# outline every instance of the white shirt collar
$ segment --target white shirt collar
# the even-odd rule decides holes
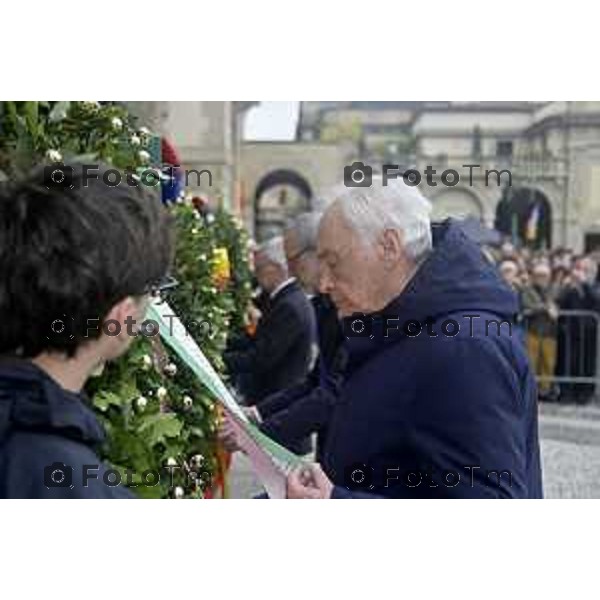
[[[271,300],[275,298],[276,295],[286,287],[297,280],[293,277],[290,277],[276,287],[270,294],[270,296]]]

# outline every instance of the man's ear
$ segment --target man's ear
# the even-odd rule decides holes
[[[401,231],[394,229],[386,229],[382,234],[380,239],[381,257],[383,258],[385,266],[386,265],[392,266],[401,259],[404,253],[403,248],[403,235]]]
[[[126,338],[128,334],[126,320],[130,316],[137,320],[133,328],[135,331],[142,323],[137,321],[140,311],[140,303],[133,298],[134,297],[129,296],[118,302],[111,308],[104,321],[108,330],[112,333],[117,329],[116,322],[118,322],[120,326],[120,332],[119,337]],[[115,334],[113,337],[117,337]]]

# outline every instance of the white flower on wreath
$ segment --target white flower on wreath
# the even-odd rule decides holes
[[[118,117],[113,117],[111,121],[112,127],[116,130],[121,130],[123,126],[123,121]]]
[[[46,158],[51,161],[54,162],[61,162],[63,159],[62,154],[57,150],[53,149],[49,149],[46,153]]]
[[[165,373],[169,376],[173,376],[177,374],[177,367],[174,363],[170,363],[164,368]]]
[[[151,157],[149,153],[150,152],[144,151],[146,150],[141,150],[138,154],[139,160],[145,163],[149,162]]]
[[[144,396],[140,396],[136,401],[136,406],[141,410],[145,409],[147,405],[148,401]]]
[[[130,143],[135,146],[137,146],[141,145],[141,140],[139,136],[135,135],[133,135],[130,139]]]
[[[167,397],[168,393],[166,388],[164,387],[159,387],[156,393],[157,397],[159,400],[163,400]]]

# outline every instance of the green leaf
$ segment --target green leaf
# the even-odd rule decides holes
[[[147,416],[140,425],[138,430],[143,436],[149,446],[153,446],[159,443],[164,442],[166,438],[180,435],[183,424],[174,413],[160,413]]]
[[[94,406],[100,410],[105,411],[111,406],[121,406],[122,402],[122,398],[118,395],[112,392],[104,391],[105,392],[100,392],[94,396],[93,401]]]
[[[197,426],[193,426],[191,427],[190,428],[190,433],[195,436],[202,439],[206,436],[205,431],[201,428]]]

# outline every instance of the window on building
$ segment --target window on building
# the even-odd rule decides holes
[[[513,154],[513,141],[497,141],[496,146],[496,156],[502,158],[512,158]]]

